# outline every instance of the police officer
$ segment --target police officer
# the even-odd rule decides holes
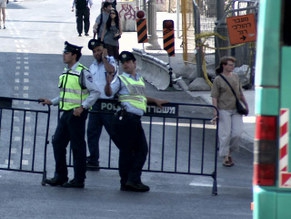
[[[85,124],[89,108],[96,102],[100,94],[94,82],[91,74],[86,67],[79,62],[82,47],[79,47],[71,44],[66,41],[63,56],[63,60],[67,65],[59,78],[60,95],[52,100],[41,98],[39,103],[51,105],[59,105],[59,109],[63,112],[57,126],[52,142],[53,146],[55,162],[55,174],[53,178],[44,180],[46,183],[52,186],[56,186],[60,185],[64,187],[84,188],[85,175],[86,169],[86,154],[85,131]],[[66,161],[66,148],[69,142],[73,153],[74,178],[68,182],[68,173]]]
[[[90,154],[87,158],[87,170],[99,170],[99,139],[102,131],[103,125],[109,135],[111,130],[111,126],[112,114],[101,114],[95,112],[100,110],[100,99],[92,106],[92,111],[89,115],[87,130],[87,140],[89,152]],[[113,75],[116,71],[116,63],[114,57],[108,56],[107,49],[103,48],[103,45],[100,40],[92,39],[88,42],[88,48],[93,51],[94,60],[89,69],[93,77],[93,81],[97,86],[101,92],[100,97],[102,99],[112,99],[113,96],[108,97],[104,92],[104,88],[106,84],[106,76],[107,72]]]
[[[74,6],[76,9],[76,20],[77,30],[79,34],[79,38],[80,37],[82,36],[83,26],[83,21],[84,23],[84,28],[85,36],[89,36],[88,31],[89,33],[90,23],[90,9],[93,4],[93,1],[91,0],[73,0],[72,7],[72,13],[74,10]]]
[[[144,165],[148,151],[148,147],[141,121],[141,117],[144,113],[146,111],[147,103],[154,103],[161,108],[163,104],[168,102],[166,101],[145,96],[145,83],[142,77],[136,73],[136,60],[133,54],[127,51],[122,51],[119,56],[119,59],[122,65],[123,73],[117,77],[120,79],[112,82],[113,74],[107,74],[107,83],[105,87],[105,94],[110,95],[117,93],[120,104],[120,108],[113,118],[112,127],[112,138],[114,142],[119,149],[119,174],[121,178],[120,182],[121,184],[120,190],[127,191],[146,192],[150,190],[150,187],[142,183],[141,179],[142,169]]]

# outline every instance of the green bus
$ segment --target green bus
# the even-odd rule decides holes
[[[254,145],[254,155],[253,196],[253,219],[291,219],[291,144],[289,143],[290,135],[289,125],[290,121],[291,97],[291,0],[259,0],[259,9],[256,62],[255,75],[255,109],[256,121]]]

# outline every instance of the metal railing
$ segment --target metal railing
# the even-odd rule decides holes
[[[213,178],[212,194],[217,195],[217,165],[218,135],[218,124],[213,126],[210,122],[213,114],[214,106],[210,105],[177,103],[168,103],[161,109],[151,105],[148,106],[146,114],[142,118],[142,122],[148,143],[149,151],[143,171],[150,172],[176,174],[197,175],[209,177]],[[36,173],[39,173],[43,175],[42,183],[46,177],[47,167],[47,153],[48,135],[50,115],[50,106],[44,110],[43,106],[37,104],[37,100],[14,98],[6,98],[0,97],[0,169],[5,170]],[[118,170],[118,149],[111,140],[109,135],[101,134],[100,144],[102,148],[100,151],[100,168]],[[89,113],[113,114],[116,110],[116,101],[110,100],[98,100],[100,110]],[[72,166],[72,154],[68,152],[68,166]],[[108,143],[109,147],[103,147]]]
[[[217,161],[218,139],[218,125],[213,125],[210,123],[215,107],[211,105],[176,103],[165,104],[162,109],[152,105],[148,105],[146,114],[142,118],[142,122],[148,144],[149,150],[146,162],[143,169],[144,172],[196,175],[212,177],[213,181],[212,192],[213,196],[217,194]],[[107,133],[102,133],[100,141],[100,169],[109,169],[118,170],[118,149],[111,140]],[[93,113],[113,114],[116,110],[116,102],[112,100],[99,100],[99,110],[89,112]],[[72,155],[69,155],[69,166],[72,166]],[[105,149],[104,145],[109,145]]]
[[[16,98],[0,97],[0,170],[4,170],[24,172],[29,172],[42,174],[44,181],[46,174],[46,156],[48,140],[48,135],[50,116],[50,108],[49,106],[44,109],[44,107],[39,105],[37,100]]]

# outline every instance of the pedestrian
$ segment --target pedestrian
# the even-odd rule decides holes
[[[115,0],[106,0],[101,3],[104,4],[106,2],[108,2],[112,3],[112,7],[115,9],[116,9],[117,3],[117,1]]]
[[[52,140],[55,162],[55,173],[53,178],[45,180],[45,183],[54,186],[58,186],[58,185],[69,188],[84,188],[84,184],[86,176],[86,153],[85,130],[85,126],[88,110],[96,101],[100,94],[94,82],[91,74],[86,67],[79,62],[80,57],[82,56],[81,51],[82,47],[70,44],[66,40],[63,55],[63,62],[67,65],[59,78],[60,95],[53,99],[40,98],[40,103],[44,105],[58,105],[62,113],[60,118]],[[68,173],[66,161],[66,148],[69,142],[70,142],[73,155],[74,178],[68,182]]]
[[[238,143],[240,139],[241,134],[243,130],[243,125],[242,116],[237,112],[236,105],[236,99],[230,87],[223,78],[224,77],[229,83],[235,92],[237,96],[245,105],[248,111],[248,105],[243,93],[241,85],[239,79],[238,75],[233,72],[235,65],[236,58],[230,56],[226,56],[221,58],[219,66],[216,70],[217,75],[214,80],[213,85],[211,90],[212,104],[218,109],[219,113],[219,128],[218,132],[219,144],[219,154],[223,159],[223,166],[230,167],[234,165],[234,163],[231,156],[232,152],[238,150]],[[216,109],[214,111],[214,122],[217,117]]]
[[[101,7],[101,12],[97,17],[93,26],[94,39],[95,39],[97,34],[97,39],[101,39],[103,29],[106,24],[107,20],[109,16],[109,14],[112,8],[112,3],[110,2],[104,2],[102,9]]]
[[[119,172],[121,185],[120,190],[127,191],[146,192],[150,190],[150,187],[142,183],[141,179],[142,169],[145,163],[148,151],[148,146],[141,121],[141,117],[144,113],[146,111],[147,103],[155,103],[158,107],[162,107],[162,104],[167,103],[167,101],[145,96],[145,83],[143,79],[136,71],[136,59],[132,52],[124,51],[120,53],[119,59],[124,72],[112,83],[113,74],[107,74],[107,82],[105,88],[106,95],[110,96],[113,94],[117,94],[120,105],[112,120],[112,139],[119,149]]]
[[[92,110],[93,112],[89,113],[89,116],[87,130],[87,140],[89,152],[90,154],[87,158],[87,170],[99,170],[99,141],[103,125],[110,136],[112,115],[108,114],[93,113],[100,110],[99,104],[99,100],[93,105]],[[114,96],[107,96],[104,91],[106,83],[106,73],[115,74],[116,70],[116,62],[112,56],[108,56],[107,49],[104,49],[103,45],[100,40],[93,39],[88,42],[88,47],[93,53],[94,60],[89,69],[92,74],[93,81],[97,86],[101,92],[100,97],[102,99],[112,99]]]
[[[3,29],[6,29],[5,23],[6,19],[6,9],[7,5],[9,2],[9,0],[0,0],[0,29],[2,28],[1,23],[1,21],[3,25]],[[1,15],[2,13],[2,17],[1,19]]]
[[[108,53],[111,57],[112,55],[118,62],[119,52],[119,40],[121,37],[122,33],[121,22],[118,13],[115,9],[113,9],[110,11],[110,15],[103,29],[102,34],[101,41],[103,41],[105,47],[108,51]]]
[[[85,36],[89,36],[90,20],[90,9],[93,4],[93,1],[91,0],[73,0],[72,7],[72,12],[74,12],[74,8],[76,8],[76,13],[75,11],[76,19],[76,25],[79,38],[80,37],[82,36],[83,28],[83,21],[84,23],[84,28]]]

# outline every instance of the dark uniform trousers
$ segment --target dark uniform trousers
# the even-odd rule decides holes
[[[121,185],[123,185],[128,181],[135,183],[141,183],[141,179],[142,169],[145,163],[148,151],[148,147],[146,139],[140,118],[142,117],[130,113],[126,113],[121,119],[120,115],[116,115],[113,117],[112,130],[112,139],[119,149],[119,174],[121,178]]]
[[[69,142],[70,142],[71,147],[73,155],[74,179],[78,182],[84,182],[86,170],[86,153],[85,130],[85,124],[88,113],[87,109],[83,111],[80,117],[74,116],[73,114],[73,110],[68,111],[64,111],[58,123],[52,142],[54,151],[54,155],[56,164],[55,173],[55,177],[61,180],[68,179],[68,173],[66,159],[66,148]]]
[[[89,162],[97,165],[99,160],[99,141],[102,131],[103,126],[104,126],[108,134],[111,135],[111,130],[112,114],[107,114],[97,113],[100,109],[97,99],[97,102],[93,105],[92,110],[89,114],[88,124],[87,129],[87,138],[88,148],[90,153],[90,157]]]
[[[79,34],[82,34],[83,30],[83,20],[84,22],[84,29],[85,33],[87,33],[89,32],[90,24],[90,11],[89,7],[84,8],[86,9],[76,9],[76,18],[77,30]]]

